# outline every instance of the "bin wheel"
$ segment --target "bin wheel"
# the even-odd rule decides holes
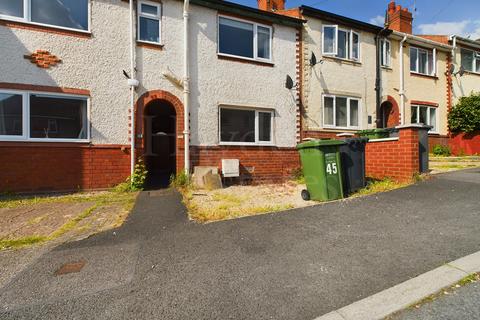
[[[302,190],[301,192],[301,196],[303,200],[308,201],[310,200],[310,193],[306,190]]]

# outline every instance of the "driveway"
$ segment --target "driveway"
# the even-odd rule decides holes
[[[171,192],[146,192],[140,195],[134,211],[124,226],[117,230],[58,247],[46,253],[29,265],[0,290],[0,319],[289,319],[311,319],[383,290],[456,259],[480,250],[480,169],[472,169],[438,176],[410,187],[382,194],[285,212],[202,225],[188,221],[178,194]],[[55,271],[66,262],[86,262],[81,272],[55,276]]]

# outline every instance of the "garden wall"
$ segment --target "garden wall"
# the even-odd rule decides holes
[[[452,134],[449,140],[449,145],[453,155],[480,155],[480,132],[475,132],[471,134],[459,133],[461,134]]]
[[[367,143],[366,148],[366,175],[371,178],[380,179],[391,178],[397,181],[403,182],[412,180],[413,176],[420,171],[419,146],[419,127],[398,127],[399,131],[399,138],[393,138],[373,140]]]

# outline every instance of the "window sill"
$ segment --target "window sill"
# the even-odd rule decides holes
[[[423,78],[435,80],[438,80],[439,79],[438,76],[434,76],[425,74],[418,73],[416,72],[412,72],[411,70],[410,74],[411,76]]]
[[[234,61],[244,63],[257,65],[270,67],[274,67],[274,63],[273,62],[269,62],[252,59],[234,56],[226,55],[218,53],[218,55],[217,53],[218,59]]]
[[[393,71],[393,68],[390,66],[381,66],[382,69],[386,71]]]
[[[4,26],[10,28],[16,28],[42,32],[70,36],[82,38],[91,38],[93,34],[89,31],[86,31],[70,29],[61,27],[42,24],[31,22],[19,21],[11,20],[3,18],[0,18],[0,26]]]
[[[480,76],[480,73],[479,72],[469,71],[465,70],[465,74],[477,76]]]
[[[138,40],[136,41],[137,47],[142,47],[146,48],[151,49],[162,51],[164,46],[164,45],[159,43],[155,43]]]
[[[77,141],[73,141],[69,140],[64,142],[51,140],[31,140],[9,139],[0,139],[0,147],[15,147],[13,146],[21,147],[25,147],[29,146],[36,147],[43,147],[45,146],[52,147],[56,146],[60,147],[79,146],[87,146],[91,144],[91,141],[87,140]]]
[[[341,63],[348,64],[356,66],[361,66],[362,64],[362,62],[354,60],[346,59],[333,56],[325,55],[322,56],[323,59]]]
[[[354,128],[350,127],[336,127],[324,126],[323,129],[326,130],[331,130],[332,132],[345,131],[357,131],[362,130],[358,127]]]
[[[276,145],[272,143],[235,143],[221,142],[217,145],[222,146],[228,146],[245,147],[276,147]]]

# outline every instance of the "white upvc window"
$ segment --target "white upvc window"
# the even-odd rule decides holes
[[[381,39],[380,41],[381,53],[381,66],[386,67],[391,67],[391,43],[389,40],[385,39]]]
[[[147,1],[138,1],[137,8],[137,40],[143,42],[158,44],[162,43],[161,42],[161,26],[162,8],[160,3]]]
[[[466,71],[477,73],[480,73],[480,51],[475,51],[461,48],[461,64]]]
[[[223,56],[238,57],[245,59],[272,62],[272,27],[267,25],[260,24],[245,20],[224,16],[218,16],[218,54]]]
[[[410,70],[411,72],[425,75],[434,76],[436,75],[436,66],[437,62],[436,55],[436,49],[431,50],[429,49],[425,49],[413,47],[410,47]]]
[[[328,95],[323,95],[323,125],[325,128],[348,129],[359,129],[361,126],[361,100],[358,98],[342,96]]]
[[[438,116],[437,107],[432,106],[418,105],[411,105],[411,124],[422,124],[432,126],[431,133],[438,133]]]
[[[65,94],[3,90],[0,90],[0,140],[5,141],[74,142],[88,142],[90,138],[89,111],[89,102],[88,97]]]
[[[84,32],[90,31],[90,0],[1,0],[0,2],[0,19],[16,21],[45,26],[51,26],[63,29]]]
[[[352,30],[348,29],[342,29],[337,25],[324,25],[322,35],[322,52],[324,55],[328,55],[343,59],[356,61],[360,61],[360,34]]]
[[[274,111],[266,109],[257,109],[234,107],[229,107],[221,106],[219,109],[219,138],[220,144],[227,145],[273,145],[274,127]]]

